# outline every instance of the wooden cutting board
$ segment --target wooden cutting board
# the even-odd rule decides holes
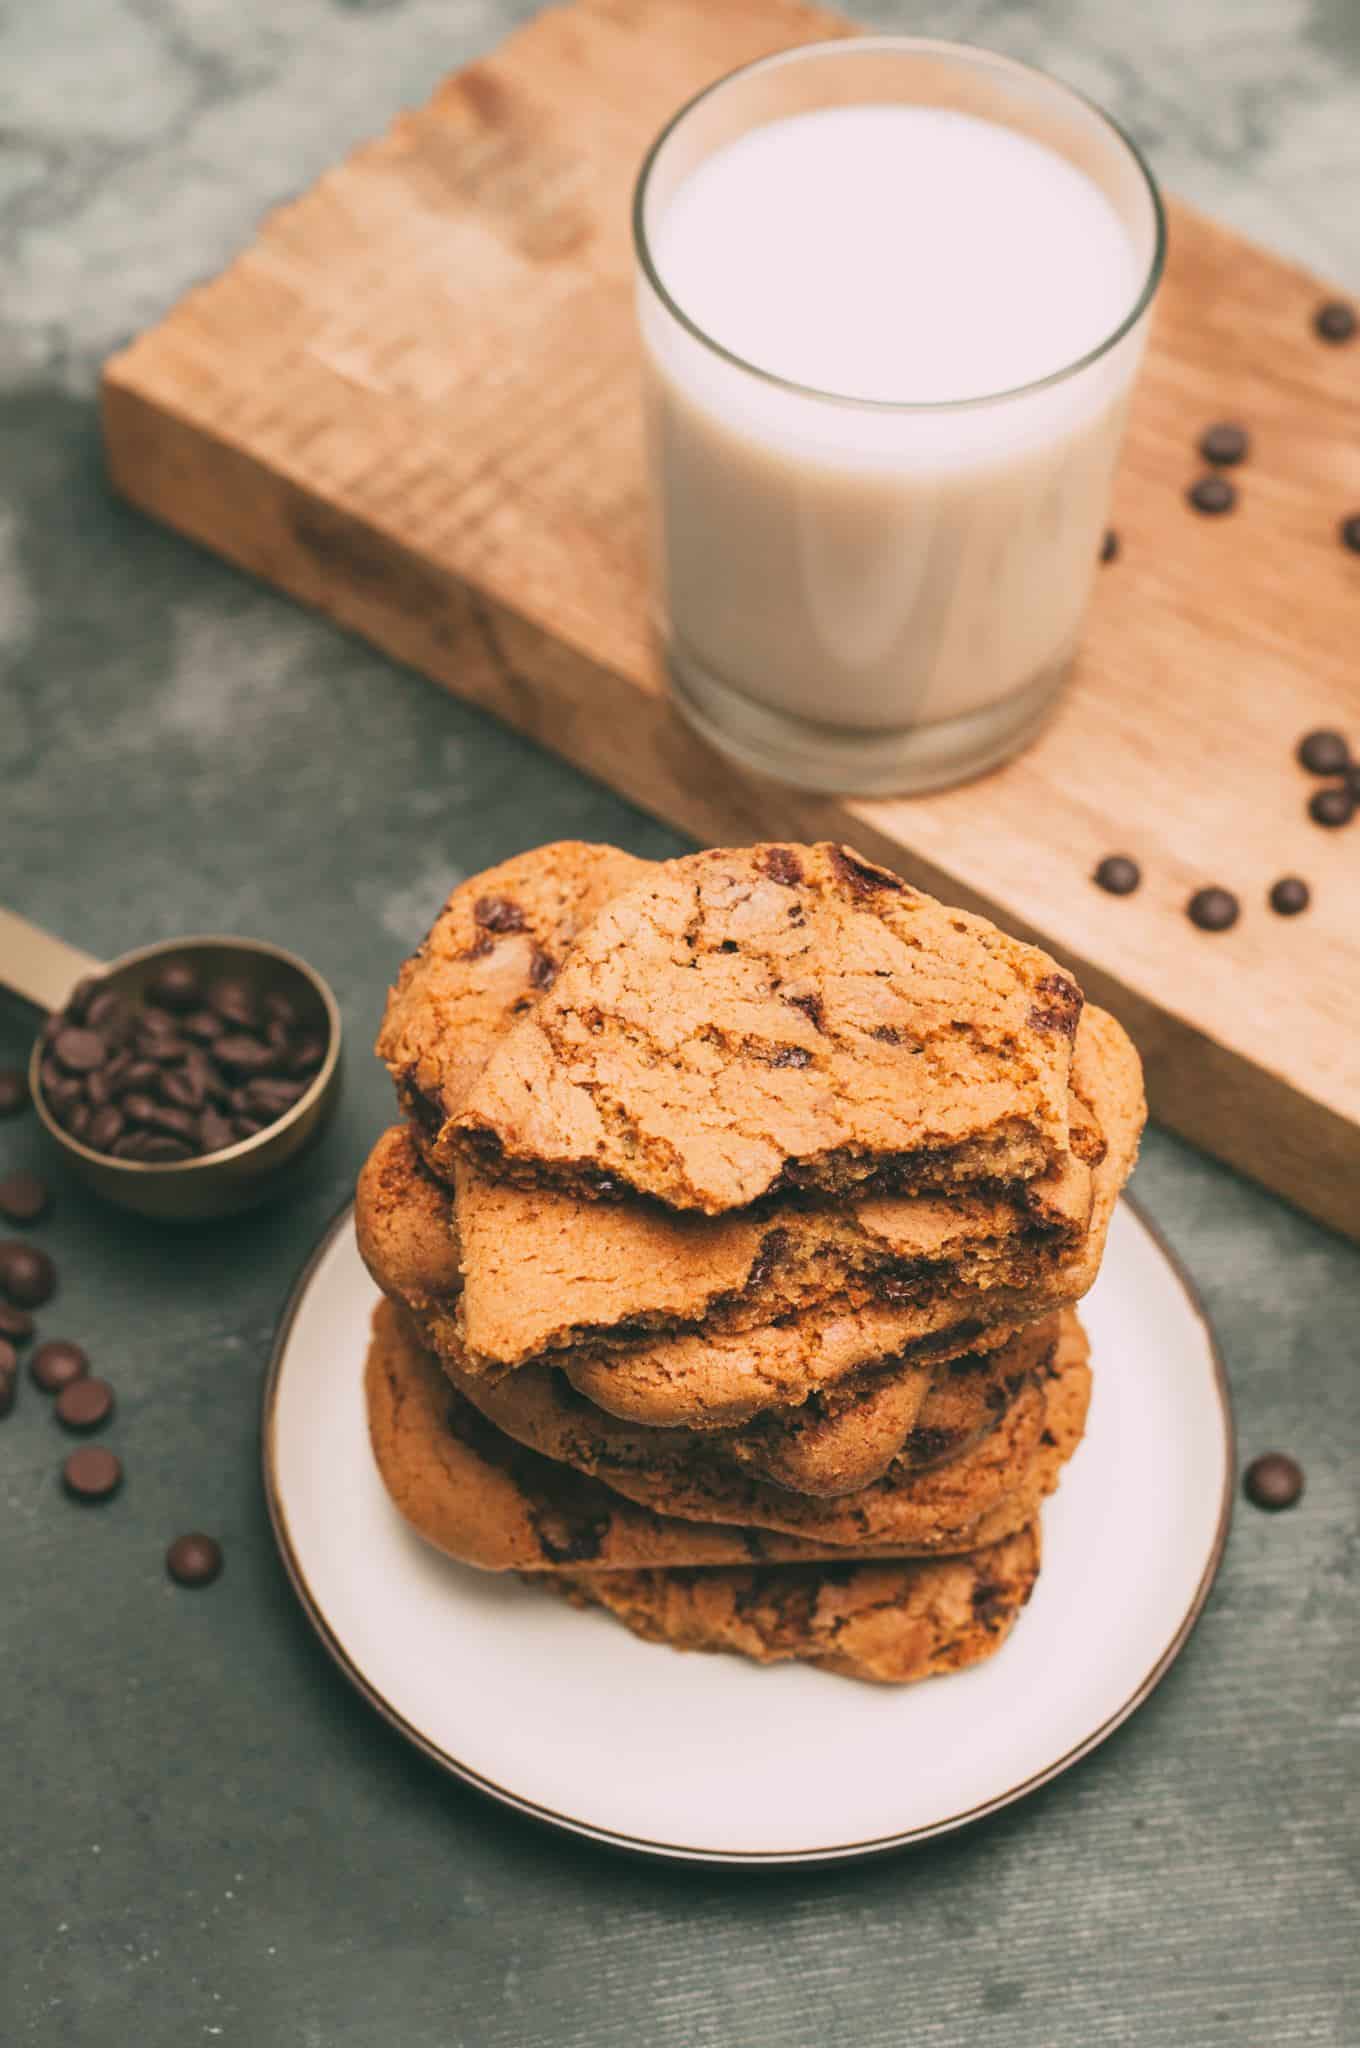
[[[103,423],[114,486],[144,509],[332,616],[704,841],[839,834],[936,892],[1051,946],[1136,1036],[1157,1117],[1336,1227],[1360,1237],[1360,828],[1328,832],[1308,822],[1294,742],[1310,726],[1338,724],[1360,745],[1360,558],[1337,544],[1338,519],[1360,508],[1360,344],[1327,347],[1311,331],[1320,282],[1182,206],[1171,207],[1171,257],[1117,490],[1121,558],[1104,570],[1074,689],[1054,725],[1024,757],[974,785],[921,800],[867,803],[807,798],[726,768],[669,711],[649,643],[627,206],[643,148],[681,99],[732,66],[780,47],[846,31],[843,19],[782,0],[579,0],[540,17],[275,214],[237,261],[106,366]],[[1255,443],[1235,515],[1209,520],[1185,507],[1199,431],[1219,417],[1246,422]],[[1208,937],[1187,923],[1185,900],[1206,882],[1238,891],[1245,911],[1236,930]],[[1092,866],[1108,851],[1131,852],[1145,871],[1140,893],[1117,901],[1091,885]],[[1314,907],[1289,921],[1266,909],[1269,883],[1287,873],[1310,880]]]

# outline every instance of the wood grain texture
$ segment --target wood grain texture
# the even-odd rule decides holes
[[[1360,507],[1360,347],[1325,348],[1309,327],[1320,283],[1184,207],[1171,207],[1171,259],[1116,494],[1122,558],[1104,572],[1074,687],[1053,726],[1018,762],[972,786],[908,803],[809,799],[728,769],[678,723],[662,692],[648,638],[627,196],[644,144],[682,96],[736,63],[846,26],[793,0],[580,0],[540,17],[271,217],[240,259],[107,365],[103,388],[105,443],[114,484],[136,504],[334,617],[702,839],[841,833],[935,891],[1051,945],[1139,1040],[1156,1116],[1338,1228],[1360,1237],[1360,1039],[1352,1022],[1360,977],[1360,830],[1326,833],[1309,822],[1293,743],[1312,724],[1360,725],[1354,646],[1360,611],[1360,561],[1336,544],[1338,518]],[[1255,440],[1235,516],[1204,520],[1183,505],[1199,430],[1221,416],[1245,420]],[[1206,881],[1232,886],[1245,904],[1237,930],[1208,938],[1187,925],[1183,904]],[[1119,902],[1093,889],[1090,869],[1112,849],[1142,861],[1144,888]],[[1289,922],[1265,909],[1268,884],[1285,872],[1309,878],[1315,907]]]

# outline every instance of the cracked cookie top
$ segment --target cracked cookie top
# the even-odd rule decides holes
[[[675,1208],[720,1215],[778,1190],[927,1187],[1031,1180],[1060,1158],[1068,1143],[1067,1083],[1082,994],[1046,953],[1010,938],[982,919],[945,907],[844,847],[828,843],[709,851],[664,864],[608,901],[579,932],[560,971],[500,1041],[453,1121],[452,1145],[465,1157],[499,1178],[608,1196],[638,1191]]]

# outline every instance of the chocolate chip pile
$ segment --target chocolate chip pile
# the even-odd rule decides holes
[[[243,978],[219,978],[204,984],[188,962],[173,958],[159,968],[139,1005],[96,980],[83,982],[45,1028],[40,1080],[44,1102],[62,1127],[93,1150],[118,1159],[157,1164],[174,1163],[219,1151],[261,1132],[287,1112],[308,1089],[326,1057],[326,1040],[305,1027],[294,1002],[284,992],[259,993]]]
[[[0,1240],[0,1419],[11,1415],[17,1403],[20,1351],[38,1335],[32,1310],[46,1306],[58,1289],[58,1270],[46,1251],[21,1239]],[[91,1360],[82,1345],[60,1336],[37,1343],[29,1358],[29,1377],[36,1390],[50,1398],[55,1421],[70,1434],[87,1436],[103,1428],[115,1416],[115,1390],[107,1380],[91,1373]],[[60,1485],[67,1498],[86,1505],[109,1500],[121,1490],[125,1473],[120,1458],[104,1444],[86,1443],[70,1451],[60,1467]],[[212,1537],[194,1531],[174,1539],[164,1558],[169,1576],[184,1587],[202,1587],[214,1582],[224,1565],[221,1548]],[[0,1218],[25,1226],[44,1220],[52,1209],[51,1191],[36,1173],[17,1169],[0,1176]],[[17,1116],[30,1105],[28,1086],[21,1070],[0,1068],[0,1119]],[[60,1027],[102,1036],[89,1022],[98,995],[87,992],[83,998],[84,1022],[70,1025],[56,1019]],[[127,1026],[135,1040],[136,1020]]]
[[[1345,735],[1330,729],[1316,729],[1303,736],[1295,748],[1295,759],[1310,775],[1335,779],[1313,794],[1307,805],[1308,814],[1316,823],[1332,829],[1349,823],[1360,806],[1360,761],[1355,761]],[[1237,923],[1242,907],[1234,892],[1213,884],[1196,890],[1185,907],[1190,921],[1206,932],[1225,932]],[[1099,861],[1090,878],[1106,893],[1122,897],[1136,892],[1143,878],[1138,863],[1128,855],[1112,853]],[[1292,917],[1308,909],[1312,894],[1306,881],[1293,875],[1278,879],[1266,894],[1269,907],[1279,916]]]

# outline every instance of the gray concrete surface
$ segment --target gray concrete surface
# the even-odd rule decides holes
[[[453,878],[535,840],[571,832],[665,853],[675,838],[570,770],[108,500],[101,478],[92,394],[101,357],[234,251],[259,215],[530,10],[493,0],[0,0],[0,899],[102,952],[192,927],[253,931],[304,951],[339,990],[354,1051],[342,1114],[294,1205],[229,1227],[174,1237],[97,1210],[59,1176],[59,1211],[42,1233],[64,1277],[43,1329],[80,1338],[118,1386],[125,1494],[93,1515],[65,1504],[55,1484],[64,1442],[32,1389],[0,1429],[0,2043],[103,2048],[788,2048],[846,2042],[861,2048],[1292,2048],[1355,2045],[1356,1470],[1360,1255],[1160,1133],[1149,1138],[1137,1190],[1191,1267],[1216,1317],[1232,1375],[1244,1451],[1286,1446],[1308,1467],[1303,1506],[1273,1521],[1242,1508],[1213,1603],[1184,1658],[1148,1707],[1094,1758],[1022,1807],[960,1839],[858,1870],[777,1876],[641,1868],[513,1820],[439,1777],[348,1694],[307,1632],[270,1547],[256,1472],[257,1385],[279,1301],[389,1108],[384,1082],[364,1055],[387,976]],[[1176,190],[1360,289],[1360,10],[1353,0],[1035,0],[880,5],[878,23],[972,37],[1051,66],[1110,103]],[[176,1593],[160,1568],[166,1539],[193,1524],[221,1533],[230,1565],[210,1594]],[[0,1126],[0,1162],[40,1158],[32,1120]],[[0,1004],[0,1063],[23,1052],[28,1020]]]

